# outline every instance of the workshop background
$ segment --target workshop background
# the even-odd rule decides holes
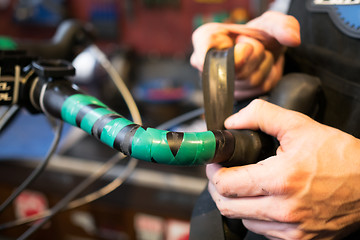
[[[154,127],[183,114],[202,107],[202,96],[199,72],[190,66],[189,60],[192,50],[191,35],[195,28],[207,22],[225,22],[244,23],[250,19],[259,15],[266,9],[271,1],[263,0],[48,0],[0,0],[0,37],[8,37],[16,41],[50,41],[61,23],[67,19],[75,19],[91,24],[95,33],[94,43],[105,52],[130,89],[139,107],[144,125]],[[184,240],[188,238],[191,212],[197,198],[206,185],[206,180],[203,167],[172,167],[141,162],[127,181],[114,191],[95,201],[74,209],[59,213],[30,239],[111,239],[126,240],[130,239],[153,240]],[[19,237],[32,223],[20,224],[20,220],[38,213],[53,206],[73,188],[115,154],[115,151],[94,139],[66,125],[63,132],[62,140],[56,155],[47,168],[12,204],[0,214],[0,239],[11,239]],[[48,151],[53,134],[46,118],[42,115],[33,115],[22,109],[19,114],[0,134],[0,202],[4,201],[11,193],[31,172],[44,157]],[[89,54],[86,49],[82,49],[73,63],[77,70],[77,75],[73,80],[81,87],[107,104],[121,114],[128,117],[128,111],[124,102],[107,75]],[[93,192],[111,182],[125,167],[128,162],[122,162],[83,192],[83,195]],[[205,130],[205,124],[201,117],[174,127],[173,130],[190,131],[198,131]]]

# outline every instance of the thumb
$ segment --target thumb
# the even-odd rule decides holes
[[[287,131],[294,129],[295,126],[301,126],[304,124],[303,120],[308,118],[307,116],[295,111],[288,110],[263,100],[257,99],[251,102],[248,106],[242,109],[237,113],[231,116],[225,120],[224,124],[226,128],[231,129],[243,129],[260,130],[270,135],[276,137],[280,141]]]
[[[284,14],[279,12],[271,11],[267,11],[259,17],[254,19],[245,24],[249,27],[256,29],[261,30],[274,37],[277,41],[283,45],[287,46],[292,47],[298,46],[301,42],[300,37],[300,26],[298,21],[292,16]]]

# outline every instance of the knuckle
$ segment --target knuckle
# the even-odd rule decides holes
[[[254,43],[254,46],[257,50],[259,57],[263,59],[264,57],[265,59],[265,48],[264,44],[257,40],[254,40],[253,45]]]
[[[229,218],[234,218],[234,214],[232,210],[228,207],[227,208],[227,204],[222,201],[218,201],[220,202],[217,202],[217,207],[221,215],[222,215]]]
[[[256,87],[260,85],[261,83],[262,76],[259,74],[254,74],[250,76],[249,79],[249,85],[252,87]]]
[[[294,186],[290,176],[283,176],[283,177],[279,182],[277,188],[278,186],[278,194],[287,194],[293,191]],[[290,174],[289,172],[288,174]]]
[[[239,197],[236,191],[238,190],[234,187],[233,182],[230,178],[225,177],[225,175],[221,173],[221,169],[220,172],[215,175],[214,174],[213,180],[216,190],[221,196],[226,197],[232,197],[230,198]]]
[[[289,239],[294,240],[302,240],[306,239],[306,237],[305,239],[306,235],[303,231],[296,229],[292,231],[291,231],[288,236],[289,236]]]
[[[273,65],[274,63],[274,58],[273,54],[269,51],[265,51],[265,63],[268,65]]]
[[[290,223],[294,222],[293,216],[291,211],[287,209],[286,210],[282,210],[276,218],[277,221],[286,223]]]
[[[204,36],[213,35],[217,33],[220,28],[220,27],[219,23],[207,23],[202,25],[196,29],[195,30],[192,35],[193,42],[196,39],[203,38]]]
[[[253,58],[262,59],[265,57],[265,47],[263,43],[255,38],[244,35],[239,35],[236,40],[236,43],[239,43],[246,44],[252,47],[253,50],[252,55]]]
[[[298,112],[292,111],[287,111],[285,116],[283,117],[287,117],[289,120],[292,119],[289,122],[289,129],[298,129],[300,127],[305,125],[305,123],[310,119],[307,116]]]
[[[299,204],[296,203],[290,204],[289,203],[282,207],[276,219],[277,221],[287,223],[297,223],[304,219],[304,215],[303,211],[300,207]]]
[[[208,35],[209,33],[213,35],[223,30],[224,28],[222,23],[217,23],[213,22],[211,23],[207,23],[202,25],[198,28],[195,31],[196,34],[204,34]]]
[[[257,112],[261,112],[263,110],[266,103],[266,101],[261,99],[254,99],[249,105],[250,110],[251,110],[256,113]]]
[[[300,191],[303,183],[303,179],[305,172],[300,170],[300,166],[296,165],[295,165],[294,169],[290,170],[290,169],[280,177],[278,179],[276,183],[276,187],[278,190],[277,194],[291,196],[295,193]],[[294,204],[291,205],[294,206]]]
[[[220,195],[225,196],[229,194],[230,187],[225,183],[223,182],[225,181],[221,181],[216,177],[214,178],[215,182],[215,186],[217,191]]]

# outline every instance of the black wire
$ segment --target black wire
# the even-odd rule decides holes
[[[58,123],[56,127],[53,140],[48,152],[45,158],[32,172],[22,183],[19,187],[17,187],[11,195],[1,204],[0,209],[0,214],[7,208],[22,191],[26,188],[41,174],[48,164],[54,153],[59,143],[63,126],[63,122],[61,121],[57,121]]]
[[[40,220],[34,225],[30,228],[18,238],[20,240],[28,238],[30,236],[40,228],[53,217],[59,212],[65,208],[69,203],[71,201],[78,195],[87,187],[97,179],[90,176],[90,177],[86,179],[82,182],[74,189],[70,192],[52,208],[50,210],[48,215]],[[200,108],[187,113],[173,119],[160,125],[159,127],[166,128],[170,128],[184,122],[199,116],[199,115],[203,114],[204,110]],[[114,157],[108,161],[114,161]]]
[[[179,116],[169,120],[169,121],[165,122],[155,128],[162,129],[169,129],[199,116],[204,113],[204,109],[203,108],[199,108],[191,111]],[[46,215],[33,218],[30,217],[25,219],[21,219],[11,222],[5,223],[0,225],[0,230],[2,230],[10,228],[15,227],[28,223],[39,220],[39,219],[44,218],[50,214],[52,213],[46,213]],[[83,203],[82,205],[76,206],[78,207],[84,205]],[[117,178],[113,180],[113,181],[117,180]],[[92,176],[88,177],[91,178]]]
[[[62,210],[68,205],[70,201],[83,191],[89,185],[96,180],[93,176],[91,176],[82,182],[77,188],[72,191],[66,196],[56,205],[50,210],[49,210],[47,215],[39,222],[39,226],[33,228],[32,230],[30,229],[22,235],[19,239],[24,239],[28,237],[32,234],[55,215]],[[204,108],[199,108],[179,116],[164,123],[158,126],[157,128],[168,129],[199,116],[204,112]],[[18,226],[23,224],[0,224],[0,230],[6,229],[12,227]],[[110,159],[108,162],[114,161]],[[37,218],[33,221],[40,219]],[[23,223],[28,223],[27,221]]]
[[[49,210],[49,214],[45,217],[39,220],[18,238],[18,240],[21,240],[26,239],[39,229],[47,222],[58,213],[68,205],[71,200],[72,200],[78,195],[86,188],[104,174],[106,173],[104,172],[100,174],[99,172],[95,172],[94,174],[87,178],[78,185],[63,198],[53,207]],[[113,165],[114,165],[123,158],[120,158],[118,154],[117,154],[109,160],[106,164]]]
[[[40,219],[44,218],[50,214],[51,214],[49,210],[46,210],[34,216],[26,217],[12,221],[6,223],[0,224],[0,231],[11,228],[19,226],[36,221]],[[94,192],[79,198],[72,201],[63,209],[61,210],[71,210],[71,209],[79,207],[94,201],[102,197],[106,195],[104,194],[95,198],[90,201],[82,201],[84,202],[80,204],[76,203],[82,199],[86,199],[89,195],[92,195],[97,192]],[[138,160],[133,158],[132,158],[127,166],[124,171],[126,173],[125,175],[125,179],[121,180],[120,181],[120,177],[121,175],[123,179],[124,178],[121,174],[120,176],[115,178],[112,182],[105,186],[105,188],[111,185],[116,181],[119,181],[124,182],[128,175],[130,175],[129,171],[132,171],[136,166],[137,162],[133,162]],[[92,175],[88,178],[93,178],[94,176],[95,175]]]
[[[15,115],[16,115],[20,108],[18,105],[13,105],[9,107],[5,110],[5,111],[0,118],[0,132],[5,129],[5,127]]]

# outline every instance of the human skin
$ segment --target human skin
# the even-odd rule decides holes
[[[224,168],[217,164],[208,165],[206,171],[209,182],[208,189],[222,215],[231,218],[243,219],[244,226],[254,232],[271,239],[340,239],[360,226],[360,190],[358,186],[360,179],[360,140],[344,132],[319,123],[300,113],[284,109],[262,100],[254,100],[245,108],[228,118],[225,122],[225,127],[229,129],[247,129],[260,130],[277,138],[280,144],[275,156],[270,157],[252,165]]]
[[[234,46],[234,56],[235,60],[236,76],[234,96],[236,100],[241,100],[257,96],[269,91],[280,79],[283,73],[284,53],[285,48],[297,46],[300,44],[300,27],[298,21],[293,17],[277,12],[269,11],[257,18],[243,25],[238,24],[216,23],[211,23],[205,24],[195,30],[192,36],[194,51],[189,62],[202,72],[205,56],[208,50],[212,48],[221,49],[226,49]]]

